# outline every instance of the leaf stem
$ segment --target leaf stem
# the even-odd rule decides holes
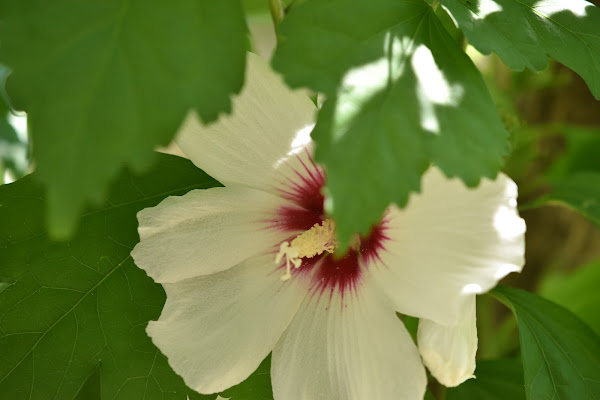
[[[275,33],[278,41],[279,41],[279,31],[278,27],[284,17],[284,8],[281,0],[269,0],[269,6],[274,26]]]

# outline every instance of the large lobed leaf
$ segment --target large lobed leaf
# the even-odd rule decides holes
[[[518,323],[524,372],[525,392],[528,400],[557,399],[591,400],[600,398],[600,338],[586,325],[570,312],[563,308],[531,293],[513,288],[499,286],[491,292],[514,312]]]
[[[7,89],[15,107],[28,111],[38,177],[48,186],[49,230],[56,237],[64,238],[72,233],[79,214],[87,200],[102,201],[106,186],[124,164],[140,171],[151,164],[155,145],[169,143],[189,108],[193,108],[206,121],[214,120],[220,112],[230,110],[230,96],[240,90],[243,81],[246,44],[246,30],[243,13],[239,0],[179,0],[168,2],[133,0],[19,0],[0,0],[1,36],[0,61],[14,70],[7,83]]]
[[[507,136],[479,71],[443,27],[431,8],[423,0],[308,0],[293,8],[280,26],[281,43],[272,62],[291,86],[306,86],[327,95],[312,136],[317,143],[315,159],[325,165],[327,171],[328,209],[336,219],[339,238],[343,248],[356,231],[366,233],[390,203],[405,205],[411,192],[420,190],[420,177],[432,162],[450,176],[458,176],[471,187],[477,185],[481,177],[495,177],[508,150]]]
[[[138,240],[136,213],[143,208],[153,206],[169,195],[181,195],[192,189],[210,187],[219,184],[187,161],[177,157],[161,155],[157,166],[147,174],[138,177],[124,172],[112,186],[108,198],[101,207],[91,210],[82,217],[79,233],[69,242],[58,244],[49,240],[43,226],[43,212],[46,201],[43,188],[30,176],[0,188],[0,281],[6,283],[0,289],[0,348],[3,352],[0,367],[0,395],[2,399],[19,400],[130,399],[196,400],[200,399],[211,400],[217,396],[201,396],[189,389],[168,365],[166,359],[147,337],[145,328],[149,320],[158,318],[165,300],[164,290],[134,265],[129,253]]]
[[[475,379],[471,379],[454,388],[448,388],[446,392],[446,400],[525,400],[525,390],[523,380],[523,371],[520,359],[498,359],[496,360],[481,360],[477,361],[475,373]]]
[[[547,58],[551,57],[569,67],[585,79],[595,97],[600,99],[600,9],[586,0],[441,0],[442,4],[447,7],[472,45],[485,54],[495,51],[510,68],[520,70],[526,67],[536,71],[544,69],[547,65]]]

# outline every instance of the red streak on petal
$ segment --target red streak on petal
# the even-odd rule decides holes
[[[374,226],[368,236],[362,239],[360,243],[360,255],[364,263],[367,264],[377,261],[383,262],[380,257],[381,252],[385,251],[385,247],[384,245],[386,241],[390,240],[386,233],[387,225],[386,227],[387,220],[385,217],[378,225]]]
[[[337,288],[343,298],[345,294],[348,290],[356,290],[357,286],[360,282],[363,272],[361,266],[361,261],[359,257],[359,253],[354,249],[350,249],[346,255],[339,259],[335,259],[332,255],[328,255],[322,258],[321,262],[318,264],[318,268],[313,276],[313,287],[317,288],[317,292],[322,294],[328,290],[330,298]]]
[[[279,226],[286,231],[305,231],[317,224],[321,224],[323,220],[323,217],[321,213],[316,213],[303,208],[282,207],[277,213]]]
[[[389,239],[385,233],[386,228],[384,221],[373,228],[371,232],[365,237],[360,239],[358,246],[349,249],[347,254],[338,259],[329,254],[322,256],[320,262],[314,264],[317,268],[313,276],[313,284],[319,294],[322,294],[328,290],[330,298],[337,289],[342,297],[349,291],[355,292],[359,286],[364,273],[375,260],[380,260],[380,252],[385,250],[384,242]]]
[[[285,165],[292,169],[294,178],[285,178],[281,186],[278,190],[282,197],[294,203],[297,206],[286,206],[282,207],[276,211],[274,217],[265,222],[269,228],[291,233],[298,234],[311,228],[316,224],[320,224],[325,218],[324,213],[324,196],[321,191],[325,181],[325,174],[322,168],[318,167],[313,161],[307,150],[305,149],[306,158],[310,161],[306,162],[301,155],[295,155],[296,159],[299,163],[300,167],[299,171],[293,168],[288,161]]]
[[[294,202],[301,207],[305,209],[321,215],[323,214],[324,195],[322,194],[321,190],[325,182],[325,174],[323,170],[314,163],[309,155],[310,164],[308,164],[298,155],[295,156],[302,166],[302,171],[293,170],[298,180],[287,179],[286,188],[280,190],[283,197]]]

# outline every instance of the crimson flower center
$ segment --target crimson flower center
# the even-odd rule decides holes
[[[325,171],[314,163],[308,151],[296,155],[295,164],[290,162],[287,166],[293,171],[294,179],[284,179],[279,187],[280,195],[291,203],[279,208],[269,223],[270,227],[289,234],[288,238],[279,244],[279,248],[274,257],[274,262],[282,272],[281,280],[287,281],[297,273],[309,277],[316,292],[330,291],[332,293],[337,290],[343,297],[345,292],[358,289],[367,270],[377,261],[381,262],[380,255],[385,249],[385,244],[389,239],[386,234],[386,217],[374,227],[368,235],[354,238],[351,243],[348,252],[340,257],[334,257],[332,253],[337,246],[335,223],[324,213],[324,197],[322,192],[325,182]]]
[[[284,281],[291,278],[291,264],[296,269],[300,267],[302,262],[302,258],[311,258],[315,256],[323,254],[324,252],[333,253],[335,248],[336,240],[335,224],[332,220],[326,219],[321,224],[315,223],[311,228],[295,237],[291,242],[285,241],[281,243],[279,252],[275,259],[275,263],[279,264],[282,258],[286,257],[286,273],[280,278]]]

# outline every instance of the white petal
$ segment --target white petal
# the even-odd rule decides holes
[[[183,196],[168,197],[155,207],[145,209],[138,213],[140,241],[131,253],[137,265],[145,270],[157,282],[174,282],[227,269],[252,256],[263,252],[276,244],[282,239],[282,234],[272,229],[267,229],[265,220],[272,217],[275,210],[286,202],[280,198],[265,192],[249,188],[233,187],[190,191]]]
[[[216,274],[194,278],[177,283],[164,285],[167,296],[167,301],[159,320],[148,325],[147,332],[159,349],[166,355],[171,366],[191,388],[201,393],[213,393],[222,391],[246,379],[270,352],[290,322],[306,294],[308,285],[298,279],[281,282],[281,274],[273,269],[273,262],[271,254],[252,258],[235,267]]]
[[[194,112],[189,115],[177,136],[176,141],[185,154],[200,168],[228,187],[232,184],[243,185],[272,191],[279,172],[290,176],[288,168],[279,171],[275,169],[282,166],[289,155],[299,152],[310,142],[310,132],[314,124],[316,107],[304,93],[290,90],[259,56],[248,53],[245,85],[239,96],[234,98],[232,104],[232,113],[221,117],[218,121],[207,126],[202,125]]]
[[[393,311],[390,303],[367,282],[363,282],[357,295],[345,294],[344,303],[337,292],[330,298],[328,293],[320,297],[314,293],[309,294],[289,327],[273,351],[271,371],[274,399],[293,400],[408,400],[423,399],[426,385],[426,374],[415,345],[401,322]]]
[[[524,262],[524,241],[525,223],[518,215],[516,208],[517,187],[507,176],[500,174],[495,181],[485,180],[476,188],[469,189],[457,179],[447,179],[437,168],[433,167],[424,174],[421,194],[412,196],[407,207],[401,210],[391,206],[387,215],[389,228],[385,233],[391,240],[384,242],[385,250],[380,255],[382,263],[371,270],[381,286],[395,303],[396,309],[402,313],[435,321],[442,324],[453,325],[458,321],[463,304],[470,295],[487,291],[496,285],[498,281],[510,272],[522,270]]]
[[[471,295],[466,303],[462,314],[457,324],[452,327],[441,325],[429,320],[420,319],[418,329],[418,343],[419,351],[426,366],[434,377],[442,384],[448,387],[457,386],[466,380],[474,377],[475,363],[475,357],[477,348],[476,307],[475,295]]]

